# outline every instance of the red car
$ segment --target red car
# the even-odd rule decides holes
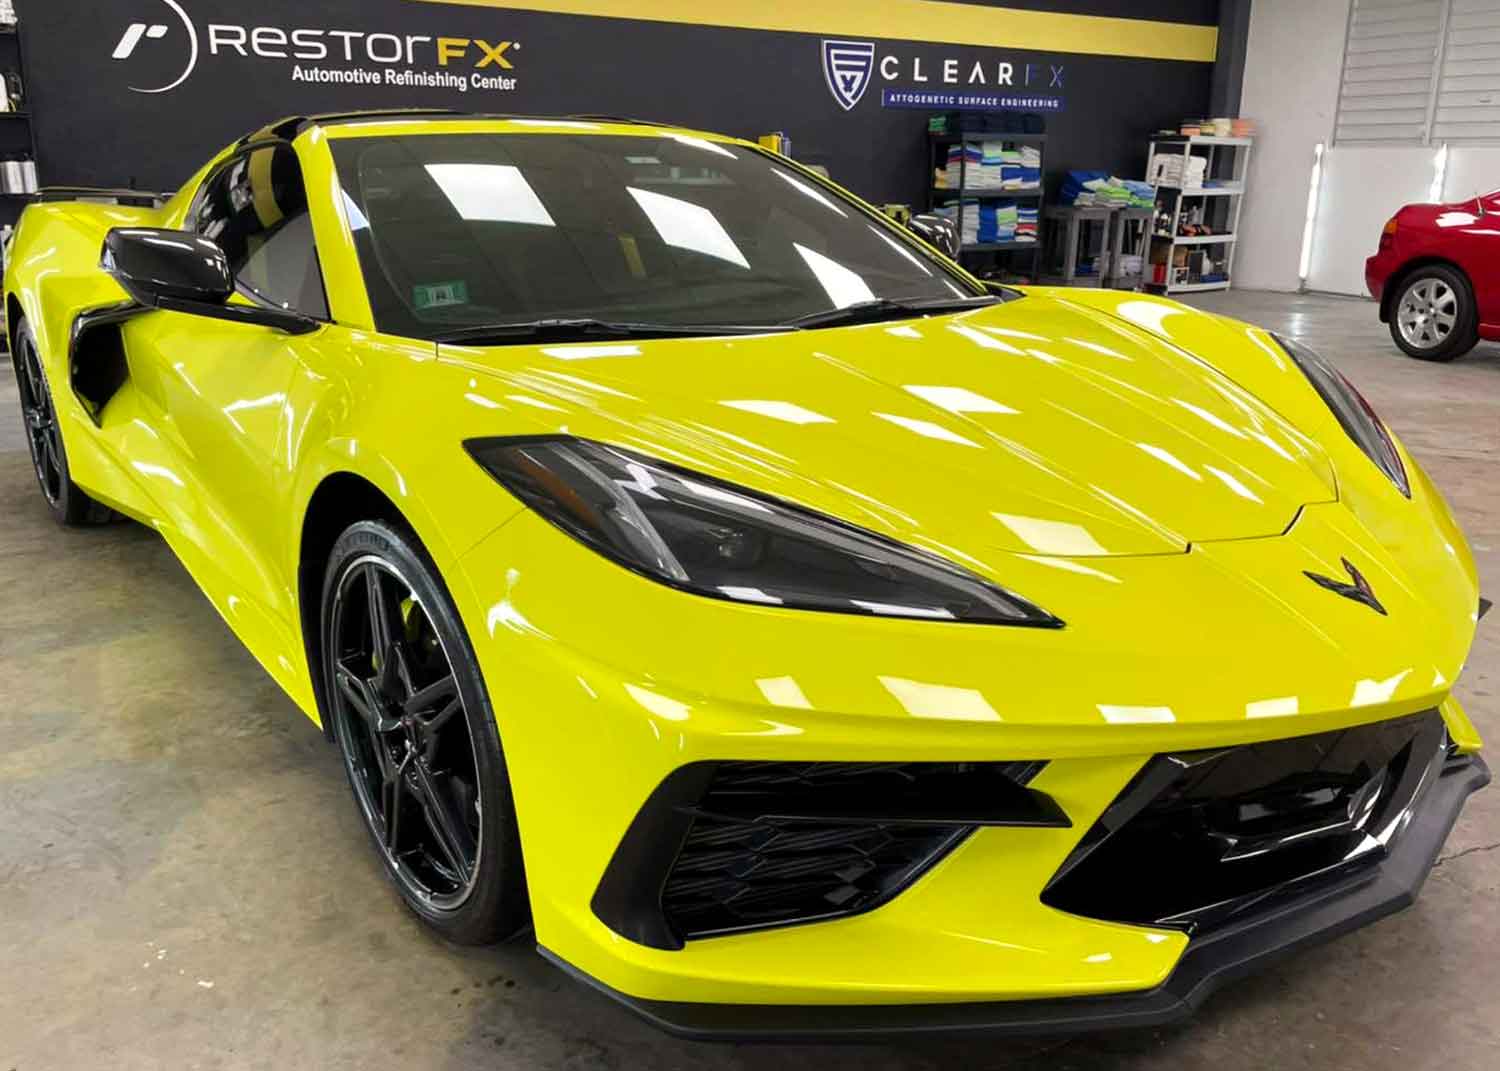
[[[1500,341],[1500,191],[1451,204],[1413,204],[1402,207],[1383,227],[1378,252],[1367,259],[1365,272],[1368,291],[1380,305],[1380,319],[1389,325],[1393,340],[1408,355],[1427,360],[1448,361],[1469,351],[1482,339]]]

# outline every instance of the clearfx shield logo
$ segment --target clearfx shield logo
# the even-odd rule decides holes
[[[1064,66],[1060,64],[1018,63],[996,58],[990,49],[941,55],[933,48],[907,48],[878,54],[874,42],[827,39],[821,40],[820,54],[825,83],[838,105],[846,112],[853,110],[873,81],[881,81],[881,107],[1002,111],[1061,111],[1063,106]]]
[[[859,101],[870,83],[874,67],[875,47],[873,43],[841,40],[822,40],[822,58],[825,80],[835,99],[845,111],[851,110]]]
[[[274,62],[289,72],[290,81],[441,88],[458,91],[515,89],[515,58],[522,45],[518,41],[432,34],[401,34],[306,26],[286,28],[276,26],[208,23],[200,30],[177,0],[157,0],[164,6],[160,18],[128,22],[111,53],[111,60],[128,64],[131,91],[147,94],[165,93],[184,84],[201,61],[219,57]]]

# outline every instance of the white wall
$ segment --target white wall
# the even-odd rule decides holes
[[[1317,144],[1332,142],[1349,0],[1252,0],[1241,114],[1258,121],[1259,135],[1252,153],[1234,266],[1236,287],[1291,291],[1299,288],[1298,270],[1310,175]],[[1326,150],[1307,281],[1309,290],[1364,295],[1363,260],[1376,250],[1381,226],[1401,205],[1430,199],[1437,146],[1368,147],[1346,146]],[[1451,146],[1440,199],[1452,201],[1500,188],[1500,146],[1455,146]]]
[[[1392,213],[1404,203],[1427,200],[1434,175],[1434,150],[1422,147],[1351,147],[1331,149],[1326,153],[1312,244],[1307,287],[1314,290],[1348,294],[1365,294],[1364,260],[1377,250],[1381,228]],[[1307,178],[1303,176],[1304,204]]]
[[[1292,291],[1298,288],[1298,264],[1310,173],[1316,144],[1331,140],[1341,69],[1342,48],[1348,13],[1348,0],[1252,0],[1240,115],[1257,120],[1259,132],[1251,156],[1233,269],[1235,287]]]

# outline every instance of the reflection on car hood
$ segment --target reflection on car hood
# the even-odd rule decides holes
[[[1132,324],[1044,295],[983,309],[925,319],[759,336],[493,348],[442,346],[441,359],[484,370],[500,382],[474,380],[478,398],[535,417],[535,429],[598,439],[729,480],[959,558],[980,561],[988,550],[1071,557],[1178,553],[1194,542],[1274,535],[1285,531],[1303,505],[1337,497],[1330,466],[1318,446],[1266,406],[1201,361]]]

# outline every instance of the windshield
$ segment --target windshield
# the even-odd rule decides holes
[[[429,339],[469,326],[560,318],[591,318],[672,325],[770,325],[882,298],[916,302],[967,299],[983,293],[880,219],[822,185],[758,151],[681,135],[426,134],[333,139],[331,146],[378,330]]]

